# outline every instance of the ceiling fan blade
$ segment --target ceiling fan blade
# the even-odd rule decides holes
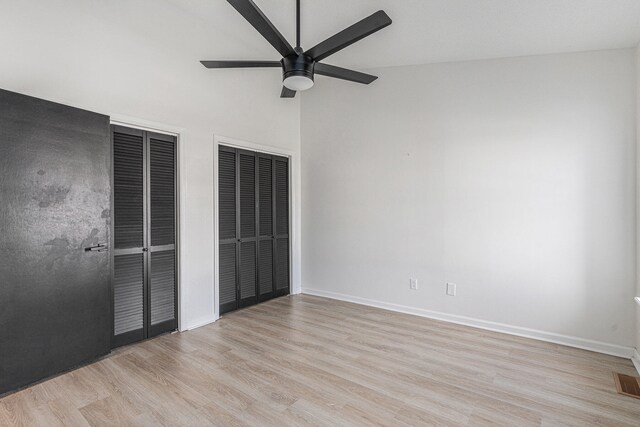
[[[315,74],[317,74],[364,84],[369,84],[376,80],[379,77],[352,70],[321,63],[315,63]]]
[[[212,68],[216,69],[223,68],[258,68],[263,67],[274,68],[282,66],[281,62],[277,61],[257,61],[235,60],[225,60],[221,61],[199,61],[207,68]]]
[[[356,42],[384,28],[392,23],[392,19],[383,11],[381,10],[338,33],[305,52],[307,55],[311,56],[314,60],[319,61]]]
[[[252,0],[226,0],[268,41],[283,57],[292,53],[294,49],[283,36],[256,5]]]
[[[296,95],[296,91],[291,90],[284,86],[283,86],[281,94],[281,98],[294,98]]]

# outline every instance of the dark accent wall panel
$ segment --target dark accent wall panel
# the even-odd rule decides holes
[[[0,89],[0,395],[95,360],[109,352],[112,324],[111,311],[111,264],[109,252],[85,250],[98,244],[113,245],[109,222],[112,205],[111,157],[109,117],[104,115]],[[35,420],[23,421],[27,424],[35,424]],[[20,417],[17,408],[13,415]]]
[[[240,191],[239,197],[240,201],[240,238],[256,237],[256,207],[255,158],[253,155],[239,154],[239,169]]]
[[[284,234],[288,234],[289,230],[289,178],[288,161],[279,159],[275,159],[275,166],[276,216],[276,234],[280,235]]]
[[[144,316],[143,312],[144,302],[144,276],[143,253],[118,256],[114,258],[114,275],[113,279],[114,297],[114,334],[119,335],[136,330],[142,329],[144,325]]]
[[[259,194],[259,230],[261,236],[271,236],[273,233],[273,200],[272,196],[273,192],[272,171],[272,158],[258,157],[259,167],[258,188]]]
[[[220,304],[222,305],[236,302],[236,288],[237,284],[236,275],[236,243],[230,244],[221,244],[219,254],[219,292]]]
[[[150,268],[150,280],[149,284],[151,325],[153,325],[175,319],[176,286],[175,275],[175,251],[171,250],[151,253]]]
[[[122,248],[143,247],[143,236],[144,218],[143,209],[144,204],[143,189],[144,182],[143,165],[144,147],[142,135],[132,135],[115,131],[113,135],[113,141],[114,175],[113,179],[114,185],[114,248]]]
[[[219,153],[219,190],[218,195],[219,217],[219,236],[220,240],[228,239],[236,237],[236,153],[222,150]]]
[[[175,244],[175,172],[176,168],[175,161],[175,142],[150,138],[149,147],[150,191],[150,209],[151,221],[150,226],[151,246]]]

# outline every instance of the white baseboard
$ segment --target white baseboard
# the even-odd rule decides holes
[[[192,330],[197,328],[202,327],[215,322],[220,318],[218,317],[212,316],[207,318],[199,320],[189,325],[188,326],[185,330]]]
[[[478,328],[486,330],[514,335],[573,347],[630,359],[634,354],[633,348],[548,332],[477,319],[417,308],[348,295],[327,291],[303,287],[301,292],[305,294],[334,299],[414,315]],[[640,359],[636,362],[640,364]]]
[[[634,348],[634,353],[632,359],[632,361],[639,375],[640,375],[640,352],[639,354],[637,347],[635,350]]]

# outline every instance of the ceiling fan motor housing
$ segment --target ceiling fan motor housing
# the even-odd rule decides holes
[[[309,56],[302,53],[293,53],[281,59],[283,70],[283,81],[289,77],[296,76],[306,77],[314,81],[314,71],[315,61]]]

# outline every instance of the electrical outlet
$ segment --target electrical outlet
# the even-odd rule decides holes
[[[410,281],[410,289],[413,290],[418,290],[418,280],[414,278],[411,278]]]
[[[449,296],[456,296],[456,284],[452,283],[447,283],[446,286],[446,294]]]

